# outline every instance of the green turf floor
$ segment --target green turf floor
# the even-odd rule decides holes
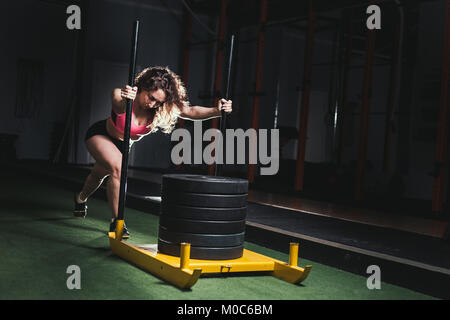
[[[106,233],[109,226],[110,213],[106,202],[95,198],[89,199],[89,213],[87,219],[77,219],[72,217],[72,201],[73,193],[49,180],[35,178],[31,176],[17,175],[12,172],[1,172],[0,221],[1,226],[0,239],[0,299],[205,299],[224,300],[245,299],[297,299],[301,300],[314,299],[433,299],[431,297],[399,287],[383,283],[380,290],[369,290],[366,286],[366,278],[323,265],[304,259],[300,259],[300,265],[312,264],[313,268],[308,278],[300,285],[293,285],[267,275],[236,276],[209,278],[200,278],[195,286],[189,291],[182,291],[146,272],[113,255],[110,250]],[[129,242],[139,244],[153,244],[157,242],[158,216],[131,209],[125,211],[125,219],[132,236]],[[78,265],[81,270],[81,290],[68,290],[66,283],[70,275],[66,272],[69,265]],[[256,252],[285,261],[289,260],[286,254],[246,242],[245,247]]]

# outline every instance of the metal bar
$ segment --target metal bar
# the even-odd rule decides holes
[[[393,112],[396,99],[395,94],[397,90],[397,85],[398,70],[397,66],[398,62],[398,53],[400,49],[399,45],[400,31],[400,24],[398,24],[396,30],[394,42],[394,46],[392,54],[392,60],[390,74],[390,82],[388,99],[388,103],[386,112],[385,129],[384,153],[383,168],[383,172],[388,172],[390,163],[390,150],[392,139],[392,130]]]
[[[337,164],[339,167],[342,163],[344,146],[345,138],[345,133],[347,128],[348,112],[349,114],[348,105],[348,97],[349,79],[349,75],[351,59],[352,55],[353,37],[353,28],[352,23],[348,23],[348,33],[345,62],[344,81],[342,95],[342,99],[339,112],[340,116],[338,117],[339,137],[338,149],[337,153],[338,155]],[[350,20],[352,20],[354,15],[354,9],[351,9],[350,16]]]
[[[262,85],[262,77],[263,59],[264,47],[265,31],[267,19],[267,0],[261,0],[261,7],[259,25],[258,31],[257,52],[256,58],[255,79],[255,92],[260,92]],[[256,130],[258,129],[259,125],[259,116],[260,96],[256,95],[253,100],[252,111],[252,118],[251,127]],[[249,183],[253,183],[255,176],[255,169],[254,164],[248,164],[248,179]]]
[[[230,88],[231,76],[233,57],[234,41],[235,37],[233,34],[230,39],[229,52],[227,70],[227,79],[226,84],[225,99],[229,101],[230,95]],[[222,134],[223,138],[225,135],[227,116],[226,112],[222,110],[221,114],[220,125],[220,130]],[[219,164],[215,163],[215,171],[214,175],[217,176],[222,174],[222,165],[217,165]]]
[[[296,166],[295,189],[297,191],[302,191],[304,182],[304,166],[306,145],[308,117],[309,113],[309,101],[311,88],[312,64],[312,60],[314,40],[315,14],[312,5],[312,0],[309,0],[308,20],[307,39],[307,43],[305,48],[304,71],[302,94],[301,107],[298,142],[297,157]]]
[[[226,25],[227,0],[220,0],[220,11],[219,30],[217,46],[216,55],[215,77],[214,82],[214,92],[220,92],[221,90],[222,75],[224,50],[224,41]],[[211,128],[217,129],[219,125],[217,117],[211,120]],[[211,164],[208,168],[208,175],[215,175],[215,165]],[[213,104],[215,106],[217,106],[219,99],[214,97]]]
[[[449,100],[448,96],[449,74],[450,61],[449,57],[450,53],[450,0],[446,0],[445,15],[444,47],[442,69],[441,91],[440,102],[440,108],[438,121],[436,145],[436,162],[438,166],[437,176],[435,178],[433,184],[432,207],[432,212],[442,212],[443,208],[446,171],[445,163],[446,159],[448,132]]]
[[[225,98],[228,99],[230,98],[230,92],[231,76],[233,57],[234,43],[235,37],[233,34],[230,39],[229,52],[228,60],[227,73],[226,89],[225,94]],[[224,113],[222,114],[226,116],[226,113]]]
[[[116,239],[120,240],[122,237],[122,233],[123,223],[118,221],[123,221],[124,217],[124,211],[126,199],[127,179],[128,160],[129,150],[130,130],[132,107],[133,101],[130,99],[127,100],[126,115],[125,125],[124,132],[124,141],[122,153],[123,153],[122,158],[121,170],[120,189],[119,197],[118,214],[116,232]],[[135,72],[137,53],[138,40],[139,26],[139,20],[135,20],[133,27],[133,32],[130,59],[129,72],[128,85],[133,86],[135,78]]]
[[[364,74],[362,97],[362,109],[360,121],[360,133],[358,150],[358,154],[355,189],[355,200],[362,200],[363,196],[364,180],[364,176],[367,156],[368,136],[369,117],[370,109],[370,104],[372,84],[372,65],[374,57],[375,41],[375,30],[368,30],[367,35],[367,41],[366,66]]]

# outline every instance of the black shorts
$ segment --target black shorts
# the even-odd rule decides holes
[[[106,128],[106,123],[109,119],[105,119],[97,122],[90,126],[87,131],[85,137],[85,141],[92,137],[96,135],[101,135],[105,136],[117,147],[119,151],[123,154],[123,148],[124,142],[109,135]],[[131,139],[130,142],[129,148],[131,149],[132,143]]]

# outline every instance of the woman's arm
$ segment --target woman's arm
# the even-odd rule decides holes
[[[180,111],[181,111],[180,118],[191,120],[205,120],[218,117],[221,117],[221,112],[222,108],[226,113],[232,113],[232,101],[230,100],[220,99],[218,105],[219,106],[213,108],[198,106],[192,106],[190,107],[186,106],[182,107]]]

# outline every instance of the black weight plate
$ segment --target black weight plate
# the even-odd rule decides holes
[[[201,193],[224,194],[246,194],[248,191],[248,181],[243,179],[218,176],[197,175],[189,174],[167,174],[162,176],[162,187],[169,192],[175,191],[184,192]]]
[[[191,246],[190,251],[190,259],[215,260],[225,260],[236,259],[242,257],[243,253],[244,246],[240,244],[240,246],[217,248],[195,246]],[[171,243],[158,239],[158,252],[165,254],[180,257],[180,244]]]
[[[205,234],[231,234],[240,233],[245,231],[245,220],[231,221],[217,221],[195,220],[176,218],[168,217],[164,216],[160,216],[159,225],[165,228],[166,230],[174,232],[194,233]]]
[[[231,195],[208,194],[190,193],[179,192],[177,193],[173,192],[169,193],[163,190],[162,195],[162,202],[165,203],[199,207],[232,208],[243,207],[247,206],[247,194]]]
[[[235,208],[219,208],[197,207],[186,206],[173,204],[163,201],[161,204],[161,215],[165,215],[165,216],[182,218],[198,220],[220,220],[227,221],[238,220],[242,220],[246,219],[247,207]]]
[[[160,227],[158,235],[159,239],[163,240],[167,242],[176,243],[180,243],[184,242],[189,243],[193,246],[212,247],[225,247],[238,246],[244,243],[245,234],[244,232],[236,234],[219,235],[215,234],[198,234],[190,233],[172,232]]]

